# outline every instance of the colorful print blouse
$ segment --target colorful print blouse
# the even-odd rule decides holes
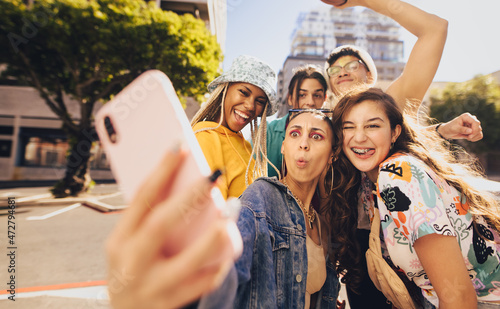
[[[490,228],[483,218],[478,218],[477,230],[473,228],[472,221],[468,203],[465,197],[453,187],[440,178],[424,163],[411,155],[403,154],[395,154],[380,164],[377,185],[377,204],[379,208],[386,250],[384,256],[389,256],[393,263],[404,271],[422,290],[424,296],[437,307],[438,301],[437,295],[428,279],[415,251],[412,246],[418,238],[433,233],[452,236],[456,237],[459,244],[467,267],[479,300],[486,301],[500,300],[500,237],[498,232]],[[373,204],[368,211],[370,218],[373,218]]]

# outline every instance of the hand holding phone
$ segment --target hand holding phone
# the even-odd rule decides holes
[[[218,218],[210,223],[207,229],[200,235],[176,254],[167,255],[161,250],[165,245],[165,235],[170,236],[172,230],[182,230],[186,227],[182,216],[193,206],[191,203],[200,195],[208,195],[214,184],[207,177],[196,181],[192,187],[176,192],[168,190],[177,179],[178,172],[186,157],[185,151],[168,152],[153,172],[145,181],[109,237],[107,243],[108,279],[108,289],[111,306],[116,309],[155,308],[179,308],[191,302],[215,288],[224,280],[233,261],[232,251],[237,240],[231,239],[240,236],[234,221],[223,218]]]
[[[96,117],[96,129],[102,144],[110,161],[110,167],[128,203],[137,195],[139,190],[149,190],[140,185],[158,168],[162,168],[159,164],[167,151],[181,147],[188,149],[188,154],[180,167],[168,192],[176,193],[191,187],[200,179],[210,175],[211,171],[192,130],[181,104],[169,79],[165,74],[157,70],[150,70],[141,75],[101,108]],[[165,240],[164,253],[168,256],[178,253],[200,236],[214,220],[221,216],[221,212],[227,212],[226,203],[217,188],[213,188],[210,196],[190,202],[192,206],[183,215],[184,224],[179,228],[170,232]],[[234,256],[238,256],[241,249],[241,239],[237,238],[233,244]]]

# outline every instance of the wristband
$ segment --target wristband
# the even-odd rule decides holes
[[[447,140],[439,131],[439,127],[444,123],[439,123],[435,128],[436,133],[438,134],[440,138]]]

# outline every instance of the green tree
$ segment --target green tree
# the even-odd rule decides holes
[[[222,58],[220,47],[203,22],[187,14],[183,16],[157,8],[153,2],[130,0],[56,0],[36,1],[32,7],[26,7],[20,0],[0,0],[0,62],[8,65],[2,77],[15,77],[20,84],[35,87],[47,105],[61,119],[71,145],[64,178],[55,185],[53,192],[56,196],[76,195],[87,189],[90,182],[88,167],[92,137],[95,133],[92,115],[96,102],[108,100],[141,73],[149,69],[159,69],[167,74],[180,96],[202,97],[209,82],[216,77]],[[80,115],[70,115],[67,110],[66,97],[64,93],[80,103]]]
[[[448,121],[465,112],[468,112],[476,116],[481,122],[484,136],[483,140],[473,143],[460,140],[460,144],[473,153],[479,154],[491,151],[496,151],[500,150],[500,127],[498,124],[500,121],[500,87],[495,79],[490,76],[478,76],[471,80],[461,83],[449,83],[443,90],[435,92],[431,94],[431,101],[430,116],[444,122]]]

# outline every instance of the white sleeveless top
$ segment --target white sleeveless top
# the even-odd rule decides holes
[[[310,296],[320,290],[324,284],[326,280],[326,261],[324,253],[321,235],[321,223],[318,215],[316,212],[316,218],[318,225],[320,244],[316,244],[307,234],[306,241],[307,252],[308,262],[308,270],[307,275],[306,290],[305,309],[308,309],[310,306]]]

